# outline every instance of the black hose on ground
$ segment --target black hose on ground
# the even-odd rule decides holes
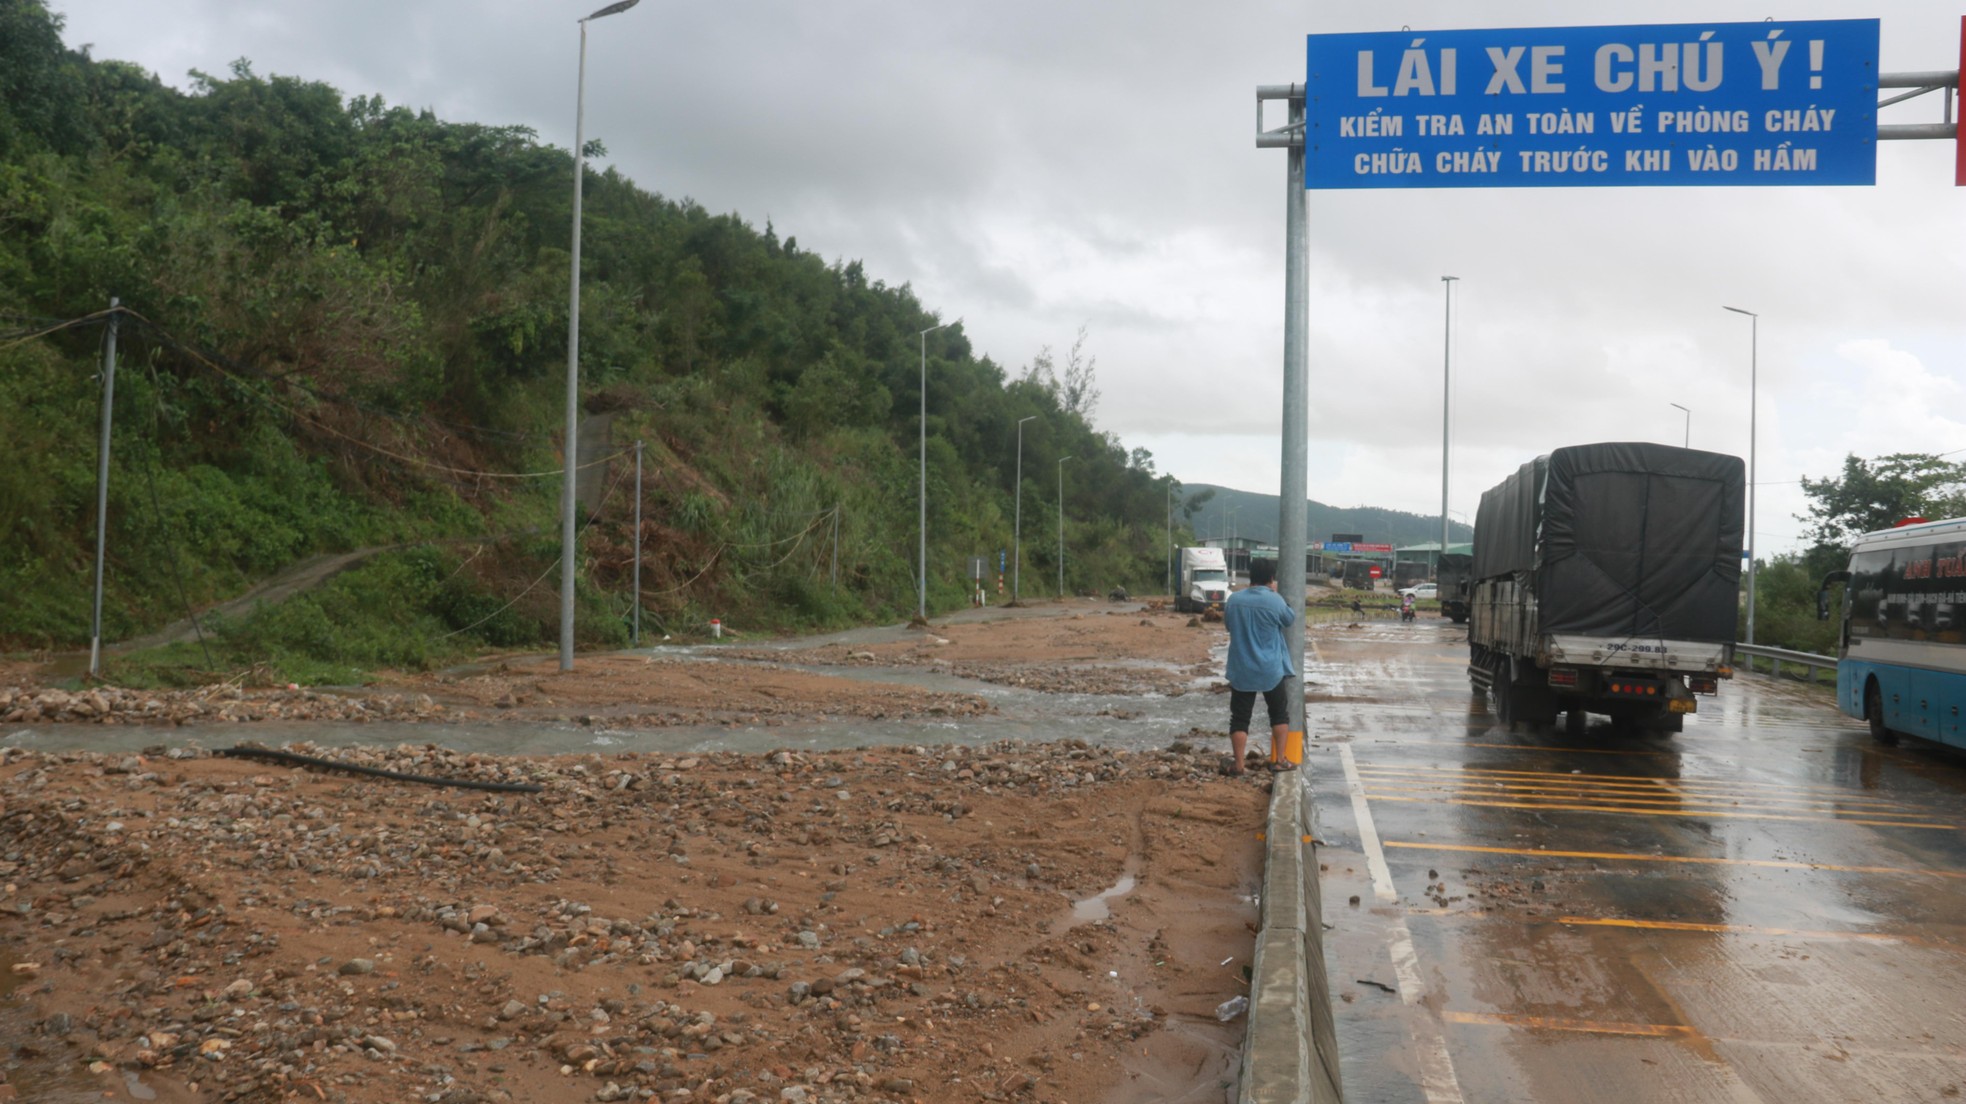
[[[373,777],[437,786],[463,788],[495,792],[532,793],[541,792],[543,788],[539,784],[498,782],[420,775],[364,766],[318,757],[259,747],[238,746],[214,751],[214,756],[221,757],[261,760],[293,766],[315,767]]]

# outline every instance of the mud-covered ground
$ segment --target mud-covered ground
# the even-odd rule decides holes
[[[1229,1099],[1243,1022],[1218,1023],[1216,1006],[1246,993],[1267,784],[1218,774],[1222,742],[1173,734],[1150,750],[991,742],[814,753],[497,757],[428,748],[297,750],[406,774],[538,787],[535,793],[453,788],[163,748],[138,756],[0,749],[0,1033],[1,1100],[438,1101],[1214,1101]],[[918,708],[962,709],[918,690],[791,670],[807,657],[773,653],[774,664],[584,656],[570,678],[543,661],[507,661],[471,674],[386,680],[361,695],[489,716],[682,714],[857,717]],[[1013,676],[1120,681],[1198,667],[1221,629],[1169,614],[1099,612],[942,627],[878,653],[887,666],[946,661]]]
[[[1052,693],[1153,693],[1176,697],[1186,693],[1198,677],[1220,674],[1219,662],[1210,662],[1209,647],[1227,640],[1218,615],[1177,614],[1155,602],[1146,608],[1096,609],[1067,616],[943,625],[901,641],[872,644],[836,644],[786,651],[745,650],[734,655],[802,664],[922,667],[965,678]]]
[[[362,687],[308,688],[234,682],[187,690],[132,690],[108,686],[73,688],[45,685],[35,664],[0,663],[0,724],[90,723],[196,726],[270,721],[474,723],[505,721],[566,721],[622,727],[698,726],[719,724],[775,726],[797,721],[947,719],[986,714],[992,707],[981,697],[802,669],[808,667],[914,668],[1048,693],[1185,695],[1200,678],[1221,673],[1209,649],[1227,639],[1218,620],[1167,611],[1156,603],[1115,608],[1099,603],[1061,614],[1049,606],[1005,619],[940,624],[879,643],[766,648],[749,643],[706,648],[689,655],[636,653],[582,656],[569,673],[560,671],[556,656],[497,657],[456,671],[421,673],[379,672]]]

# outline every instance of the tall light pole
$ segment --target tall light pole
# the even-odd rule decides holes
[[[1748,558],[1748,577],[1746,623],[1747,644],[1753,645],[1755,641],[1755,486],[1757,474],[1756,455],[1758,351],[1758,313],[1725,305],[1724,310],[1751,317],[1750,434],[1750,451],[1747,486],[1748,496],[1747,548]]]
[[[1057,460],[1058,468],[1058,584],[1059,596],[1061,600],[1065,597],[1064,580],[1064,566],[1065,548],[1063,526],[1063,510],[1062,467],[1065,462],[1075,459],[1075,456],[1066,456]]]
[[[958,324],[958,320],[928,328],[919,332],[921,365],[919,450],[919,498],[918,599],[917,621],[926,622],[926,465],[925,455],[926,427],[926,370],[925,341],[927,334]]]
[[[1690,448],[1690,408],[1678,403],[1669,403],[1669,405],[1682,411],[1685,415],[1684,422],[1683,447]]]
[[[640,0],[619,0],[578,21],[580,32],[573,184],[572,229],[563,486],[561,507],[562,525],[560,671],[569,671],[573,668],[575,575],[577,570],[575,508],[577,490],[579,390],[578,369],[582,203],[584,180],[584,73],[588,21],[627,11]]]
[[[1443,426],[1441,536],[1440,547],[1435,560],[1435,575],[1438,580],[1442,558],[1446,554],[1449,541],[1449,470],[1451,389],[1450,384],[1451,360],[1451,314],[1452,284],[1459,279],[1454,276],[1441,276],[1445,292],[1443,350]]]
[[[1019,600],[1021,581],[1021,440],[1023,424],[1038,417],[1034,415],[1025,417],[1016,422],[1017,436],[1016,485],[1014,518],[1013,561],[1013,587],[1012,600],[1013,604]]]
[[[1166,556],[1167,564],[1166,585],[1168,594],[1173,595],[1173,566],[1174,546],[1172,541],[1173,505],[1173,499],[1174,481],[1170,477],[1168,485],[1167,526]]]

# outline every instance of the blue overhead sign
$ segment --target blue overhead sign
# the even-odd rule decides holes
[[[1463,187],[1870,184],[1875,181],[1879,22],[1846,20],[1311,35],[1309,39],[1306,96],[1305,177],[1309,189]]]

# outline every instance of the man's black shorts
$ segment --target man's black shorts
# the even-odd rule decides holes
[[[1262,693],[1271,726],[1289,723],[1290,717],[1288,696],[1286,690],[1291,680],[1287,677],[1274,687]],[[1248,732],[1257,691],[1232,690],[1230,699],[1231,713],[1231,732]]]

